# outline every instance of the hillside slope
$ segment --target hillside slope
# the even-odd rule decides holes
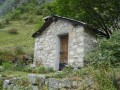
[[[49,2],[52,0],[0,0],[0,15],[5,15],[6,13],[10,13],[9,12],[14,10],[22,4],[32,2],[30,1],[35,2],[37,2],[35,3],[40,4],[45,2]]]

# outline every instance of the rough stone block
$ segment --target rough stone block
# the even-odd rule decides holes
[[[28,74],[28,76],[27,77],[29,82],[34,85],[38,84],[42,84],[45,83],[46,76],[42,75],[32,74]]]
[[[59,83],[59,88],[63,88],[68,87],[66,88],[71,88],[71,81],[67,79],[63,80],[60,80]]]
[[[54,78],[49,78],[49,87],[57,89],[59,88],[59,80],[58,80]]]
[[[27,79],[28,77],[28,81],[32,84],[38,84],[37,77],[37,75],[33,74],[28,74]]]
[[[49,90],[60,90],[56,88],[53,88],[49,87]]]
[[[3,83],[3,89],[7,89],[10,84],[10,81],[9,80],[5,80]]]
[[[38,86],[34,86],[33,84],[32,89],[33,90],[39,90]]]

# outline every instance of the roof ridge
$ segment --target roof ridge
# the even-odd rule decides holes
[[[76,25],[83,25],[85,27],[92,29],[92,31],[96,33],[104,36],[107,37],[107,35],[103,32],[93,27],[88,24],[81,21],[76,20],[69,18],[56,15],[49,15],[51,16],[47,16],[43,18],[45,21],[45,22],[41,28],[36,32],[32,35],[32,37],[36,37],[36,36],[41,34],[44,30],[45,29],[54,21],[56,20],[54,19],[61,19],[69,21],[75,24]]]

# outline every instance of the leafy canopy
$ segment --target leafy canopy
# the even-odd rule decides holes
[[[113,30],[118,30],[119,27],[118,24],[120,16],[119,11],[120,13],[120,4],[119,0],[55,0],[53,3],[52,7],[52,11],[55,15],[56,14],[67,17],[83,21],[92,25],[92,26],[102,30],[109,36],[112,32],[113,28],[115,29]]]

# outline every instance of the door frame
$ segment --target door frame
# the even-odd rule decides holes
[[[60,57],[60,52],[59,54],[60,50],[60,41],[61,43],[60,38],[61,36],[68,35],[68,56],[67,56],[69,60],[69,33],[65,33],[57,35],[57,44],[56,48],[57,46],[56,51],[56,55],[57,53],[56,58],[56,66],[55,64],[56,70],[59,70]],[[68,63],[67,62],[67,64],[68,64]]]

